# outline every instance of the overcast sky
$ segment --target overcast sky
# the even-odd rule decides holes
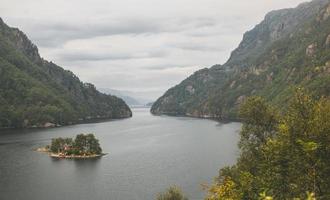
[[[97,88],[109,88],[134,92],[138,95],[154,100],[169,88],[177,84],[196,70],[216,64],[222,64],[227,60],[231,52],[241,41],[243,33],[252,28],[263,19],[265,14],[272,10],[296,6],[305,0],[0,0],[0,12],[3,19],[8,25],[20,28],[39,47],[39,51],[42,57],[74,72],[82,81],[94,83]]]

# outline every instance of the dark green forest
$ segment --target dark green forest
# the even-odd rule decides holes
[[[24,33],[17,29],[9,27],[0,18],[0,128],[39,127],[71,124],[91,119],[105,119],[130,117],[132,114],[129,108],[123,100],[114,96],[102,94],[92,84],[81,82],[78,77],[71,72],[62,68],[51,62],[49,62],[40,57],[37,47],[30,41]]]

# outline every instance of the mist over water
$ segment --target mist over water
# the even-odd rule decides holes
[[[84,124],[51,129],[19,130],[4,131],[0,132],[0,199],[21,199],[36,200],[40,199],[57,200],[63,199],[78,200],[85,200],[98,199],[103,200],[123,199],[128,200],[139,199],[150,200],[155,199],[156,194],[174,184],[180,186],[190,199],[203,199],[204,193],[199,184],[210,183],[217,174],[219,169],[224,166],[234,164],[238,155],[237,143],[239,138],[238,134],[241,124],[235,123],[221,124],[215,121],[181,117],[152,116],[146,108],[135,108],[133,112],[133,117],[128,119],[89,124]],[[72,137],[80,133],[94,133],[99,140],[104,152],[109,154],[101,159],[83,160],[61,160],[53,159],[45,154],[33,151],[33,149],[44,146],[50,143],[51,138],[58,137]]]

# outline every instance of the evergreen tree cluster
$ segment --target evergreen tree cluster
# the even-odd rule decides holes
[[[74,141],[72,138],[56,138],[52,139],[51,144],[49,148],[51,152],[56,154],[71,155],[98,155],[102,153],[102,150],[99,143],[98,139],[95,138],[94,134],[79,134],[75,137]]]

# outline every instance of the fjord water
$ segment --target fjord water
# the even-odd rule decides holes
[[[155,199],[156,194],[174,184],[180,186],[190,199],[202,199],[204,194],[201,188],[201,183],[210,183],[218,173],[219,168],[234,163],[238,155],[237,143],[240,123],[231,123],[223,124],[209,120],[180,117],[152,116],[146,108],[133,109],[133,118],[127,119],[97,123],[76,125],[50,129],[0,131],[0,199],[35,200],[43,199],[52,200],[68,199],[73,200],[89,200],[96,199],[105,200],[122,199],[129,200],[137,199],[150,200]],[[99,159],[87,160],[59,160],[51,158],[44,154],[32,150],[50,143],[51,138],[58,137],[73,137],[79,133],[94,133],[99,140],[104,152],[110,153],[108,155]]]

